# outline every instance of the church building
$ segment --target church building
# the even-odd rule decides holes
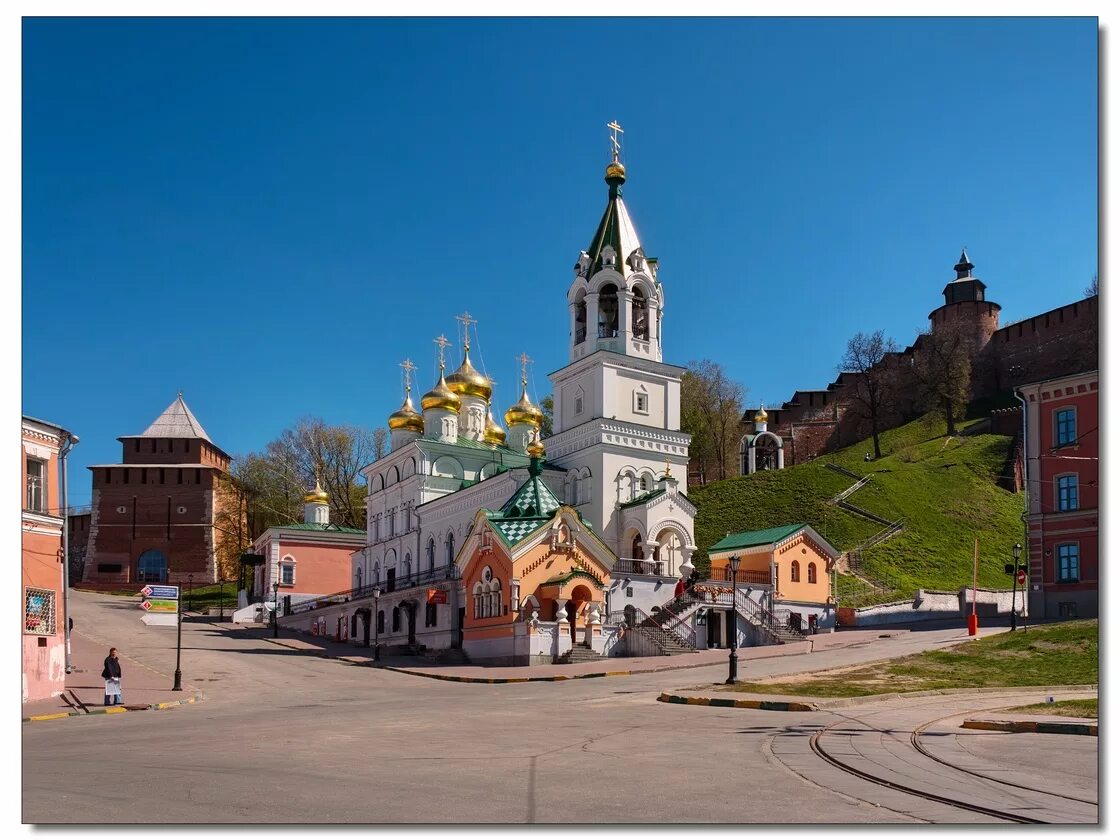
[[[543,414],[528,393],[528,357],[523,353],[520,397],[504,414],[505,429],[495,420],[493,382],[475,367],[470,356],[473,319],[461,314],[461,364],[451,375],[446,374],[447,339],[438,336],[439,367],[435,384],[413,405],[411,361],[404,361],[404,402],[389,418],[392,451],[362,470],[368,484],[366,545],[352,555],[352,579],[363,581],[360,591],[294,606],[284,624],[302,630],[333,626],[344,613],[372,623],[373,644],[389,649],[463,652],[480,662],[546,662],[578,645],[591,654],[606,655],[615,631],[607,627],[608,615],[632,608],[647,613],[673,598],[675,585],[693,571],[695,507],[686,494],[689,435],[680,430],[680,385],[683,368],[662,361],[666,294],[654,258],[646,255],[621,194],[627,171],[618,158],[617,131],[613,159],[606,169],[607,205],[586,250],[579,251],[564,299],[570,329],[567,365],[550,374],[554,398],[553,435],[541,441]]]

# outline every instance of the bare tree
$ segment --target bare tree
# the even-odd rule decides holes
[[[875,458],[881,458],[880,433],[884,421],[893,409],[895,390],[895,378],[889,364],[885,360],[888,355],[898,352],[897,344],[880,329],[871,334],[858,333],[849,339],[845,353],[838,367],[838,372],[854,374],[854,399],[859,415],[870,422]]]
[[[972,366],[971,353],[973,338],[966,328],[954,323],[941,324],[934,330],[924,332],[919,337],[913,359],[913,372],[920,386],[928,408],[942,410],[946,419],[947,434],[956,434],[956,419],[961,416],[968,399]]]
[[[700,465],[702,481],[706,479],[707,465],[712,464],[714,478],[723,479],[736,474],[740,421],[746,396],[746,388],[728,376],[720,364],[708,359],[690,362],[681,380],[681,428],[693,436],[690,451]]]
[[[372,437],[372,443],[374,460],[380,460],[387,452],[388,433],[386,429],[382,427],[378,427],[373,430]]]
[[[1091,281],[1084,291],[1085,297],[1091,297],[1099,294],[1099,283],[1098,274],[1094,273]]]

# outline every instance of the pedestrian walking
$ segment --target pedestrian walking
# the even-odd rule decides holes
[[[104,667],[101,675],[105,682],[105,689],[104,706],[115,705],[123,703],[123,697],[121,685],[122,673],[117,653],[117,649],[113,647],[104,661]]]

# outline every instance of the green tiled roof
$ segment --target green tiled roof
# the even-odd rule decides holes
[[[531,464],[529,478],[498,511],[485,511],[486,516],[510,546],[515,545],[548,521],[561,506],[560,502],[540,477],[540,462],[535,460]]]
[[[330,532],[356,534],[366,534],[364,530],[340,526],[331,523],[326,525],[311,523],[294,523],[274,526],[272,527],[282,528],[288,530],[296,530],[322,532]]]
[[[514,546],[540,527],[549,521],[551,517],[506,518],[487,512],[488,518],[509,546]]]
[[[502,517],[522,518],[527,517],[549,517],[561,507],[561,503],[537,474],[531,474],[529,478],[503,506],[499,512]]]
[[[666,492],[661,488],[645,493],[637,497],[626,503],[621,504],[620,508],[626,508],[646,503]]]
[[[729,535],[712,546],[707,550],[713,552],[771,544],[777,542],[806,527],[802,522],[768,529],[735,533]]]

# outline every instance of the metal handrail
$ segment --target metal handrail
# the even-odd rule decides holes
[[[363,598],[371,597],[375,588],[380,589],[382,595],[404,590],[424,584],[457,580],[459,576],[459,568],[453,563],[424,571],[419,571],[394,579],[392,589],[387,588],[387,581],[375,580],[360,587],[300,602],[292,606],[288,614],[298,614],[344,603]]]
[[[688,637],[682,634],[672,627],[667,627],[655,617],[648,614],[638,608],[632,606],[620,611],[612,611],[608,616],[608,624],[625,624],[636,629],[656,629],[667,633],[681,644],[694,649],[694,644]]]

